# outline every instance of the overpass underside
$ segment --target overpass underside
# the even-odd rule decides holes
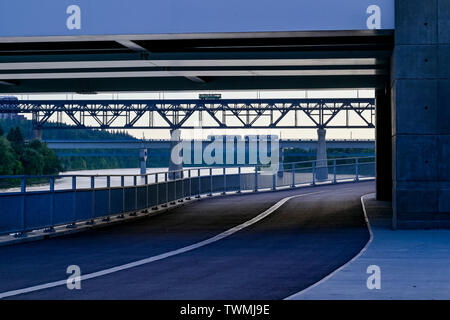
[[[389,66],[393,40],[392,31],[368,31],[238,33],[218,34],[160,35],[85,37],[72,37],[30,38],[19,43],[0,39],[0,93],[45,92],[71,92],[88,93],[107,91],[223,90],[260,89],[341,88],[382,88],[389,77]]]
[[[0,93],[67,92],[90,93],[105,91],[226,90],[255,89],[376,88],[376,110],[377,195],[380,200],[393,200],[393,225],[400,228],[419,227],[450,227],[450,125],[450,108],[446,94],[450,88],[449,70],[450,42],[450,5],[448,1],[396,0],[395,40],[393,31],[387,31],[240,33],[172,35],[58,37],[0,40]]]

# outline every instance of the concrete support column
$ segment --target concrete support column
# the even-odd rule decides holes
[[[35,139],[41,141],[42,141],[42,130],[43,132],[42,128],[33,128],[32,131],[32,135],[33,139]]]
[[[391,113],[391,106],[390,89],[380,89],[376,91],[376,146],[375,144],[376,152],[376,194],[377,200],[381,200],[388,201],[392,200],[392,136]]]
[[[323,181],[328,179],[327,155],[326,140],[326,131],[324,128],[320,128],[317,130],[318,138],[317,150],[316,161],[316,171],[315,173],[316,181]]]
[[[173,152],[172,152],[177,144],[181,141],[181,130],[179,129],[175,129],[170,131],[171,137],[171,145],[169,161],[169,172],[172,171],[176,171],[181,170],[183,169],[182,162],[182,157],[178,154],[173,154]],[[172,179],[170,180],[181,178],[181,173],[179,172],[175,174],[169,174],[169,179]]]
[[[146,169],[147,153],[147,149],[145,148],[141,148],[140,151],[140,174],[146,174]]]
[[[450,228],[450,139],[450,103],[448,97],[450,82],[450,5],[449,0],[396,0],[396,15],[395,44],[392,68],[393,134],[393,228]]]

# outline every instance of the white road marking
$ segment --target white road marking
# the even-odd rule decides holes
[[[357,259],[366,251],[373,240],[373,234],[369,219],[368,218],[367,213],[364,202],[365,197],[373,195],[373,194],[367,194],[361,197],[361,202],[364,214],[365,220],[370,236],[369,240],[359,253],[349,261],[328,275],[324,278],[308,287],[299,292],[292,295],[283,300],[294,300],[298,299],[302,295],[314,288],[323,283],[332,277]]]
[[[215,236],[197,243],[171,251],[154,256],[118,266],[87,274],[81,276],[81,281],[95,278],[121,271],[157,261],[194,250],[207,245],[218,241],[228,237],[235,233],[256,223],[267,217],[291,199],[311,195],[323,193],[324,191],[309,193],[287,197],[282,199],[259,215],[241,224],[223,232]],[[59,286],[66,285],[66,279],[57,281],[20,289],[0,293],[0,299],[18,295],[42,290]]]

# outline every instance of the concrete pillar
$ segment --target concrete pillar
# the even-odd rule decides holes
[[[388,201],[392,200],[392,136],[391,113],[391,106],[390,89],[384,89],[376,90],[376,146],[375,144],[376,152],[376,196],[378,200]]]
[[[316,177],[316,181],[323,181],[328,179],[327,155],[326,140],[326,131],[324,128],[320,128],[317,130],[318,138],[317,150],[316,161],[316,171],[315,173]]]
[[[171,145],[169,161],[169,172],[171,171],[175,171],[182,170],[183,166],[181,160],[182,160],[180,155],[176,154],[172,154],[172,151],[175,147],[181,140],[181,130],[179,129],[175,129],[170,131],[171,137]],[[179,178],[181,177],[181,173],[179,172],[175,174],[169,174],[169,179]],[[179,164],[175,163],[177,162],[181,163]]]
[[[140,174],[146,174],[146,169],[147,153],[147,149],[145,148],[141,148],[140,151]]]
[[[43,132],[42,128],[33,128],[32,131],[32,135],[33,139],[35,139],[41,141],[42,141],[42,130]]]
[[[392,72],[393,133],[393,228],[411,228],[450,227],[450,136],[450,103],[448,97],[450,86],[450,25],[448,17],[450,16],[450,2],[442,0],[396,0],[396,20],[395,43]]]

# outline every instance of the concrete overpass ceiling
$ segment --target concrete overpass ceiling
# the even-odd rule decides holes
[[[71,37],[19,38],[0,38],[0,93],[37,92],[78,92],[121,91],[263,89],[350,88],[382,87],[389,78],[390,58],[393,46],[393,31],[384,31],[247,33],[233,34],[135,36]]]

